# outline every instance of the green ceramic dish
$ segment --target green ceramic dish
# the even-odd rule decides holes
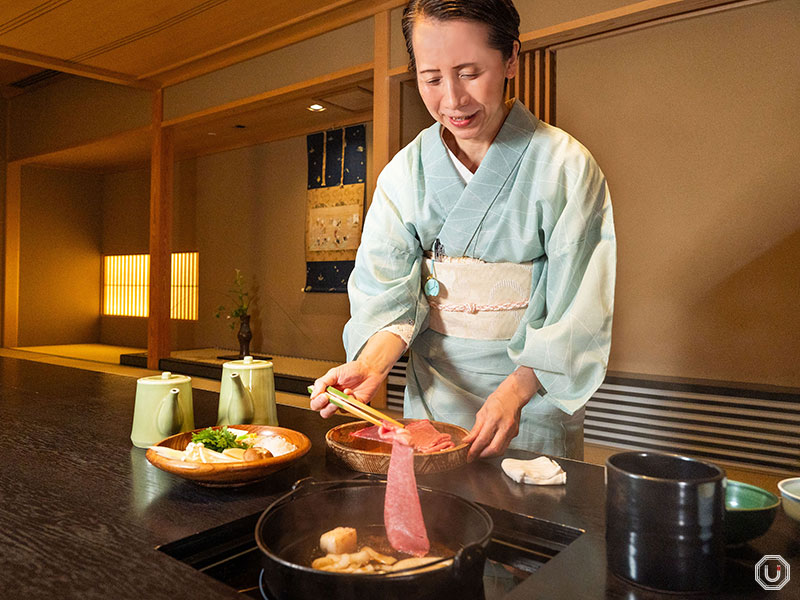
[[[779,497],[759,487],[741,482],[728,480],[726,494],[726,544],[731,545],[742,544],[766,533],[773,522],[780,504]]]

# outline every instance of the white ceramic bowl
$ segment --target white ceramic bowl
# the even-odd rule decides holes
[[[778,487],[782,496],[782,503],[784,510],[788,516],[796,521],[800,522],[800,477],[785,479],[779,482]]]

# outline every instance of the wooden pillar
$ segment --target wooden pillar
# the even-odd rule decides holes
[[[148,323],[148,369],[159,369],[159,359],[168,357],[171,349],[170,336],[170,291],[172,207],[173,185],[173,170],[174,164],[172,130],[161,126],[163,118],[163,90],[153,92],[152,121],[153,134],[151,159],[150,232],[149,316]]]
[[[532,79],[533,65],[533,61],[532,52],[520,53],[519,60],[518,73],[516,78],[518,91],[517,97],[529,110],[533,111],[533,96],[535,92]]]
[[[375,14],[374,30],[373,91],[372,181],[374,186],[379,174],[399,148],[400,142],[400,82],[392,79],[389,75],[390,67],[391,18],[389,10]],[[379,408],[385,408],[387,404],[387,385],[385,381],[373,397],[372,404]],[[371,199],[374,188],[368,191],[368,206]]]
[[[7,164],[6,181],[6,192],[4,234],[4,250],[5,254],[3,328],[3,347],[9,347],[18,346],[19,293],[20,243],[21,189],[21,164],[17,162],[12,162]]]
[[[554,51],[545,48],[544,53],[544,93],[543,120],[552,125],[556,125],[556,55]]]
[[[400,82],[389,77],[390,63],[391,20],[390,11],[384,11],[375,15],[374,38],[374,64],[373,101],[372,174],[373,182],[392,157],[400,148]],[[368,191],[368,204],[371,199],[373,189]]]
[[[530,109],[536,117],[541,119],[543,116],[542,112],[543,98],[543,50],[536,50],[533,54],[533,63],[534,79],[532,89],[533,102]]]
[[[532,97],[532,103],[528,106],[538,118],[552,125],[556,125],[556,52],[547,48],[543,48],[533,52],[532,63],[532,71],[533,83],[530,89],[530,93]]]

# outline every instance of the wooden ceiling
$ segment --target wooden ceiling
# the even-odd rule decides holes
[[[366,18],[380,11],[402,5],[402,0],[148,0],[17,0],[0,3],[0,91],[7,95],[18,93],[37,80],[56,73],[70,73],[140,87],[155,88],[170,85],[326,31]]]

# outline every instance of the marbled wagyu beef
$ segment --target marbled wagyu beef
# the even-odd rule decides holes
[[[429,420],[419,420],[407,424],[404,430],[410,437],[410,444],[414,451],[421,453],[431,453],[455,447],[450,434],[438,432]],[[353,436],[361,438],[392,443],[395,434],[396,428],[385,422],[383,426],[372,426],[366,427],[352,434]]]

